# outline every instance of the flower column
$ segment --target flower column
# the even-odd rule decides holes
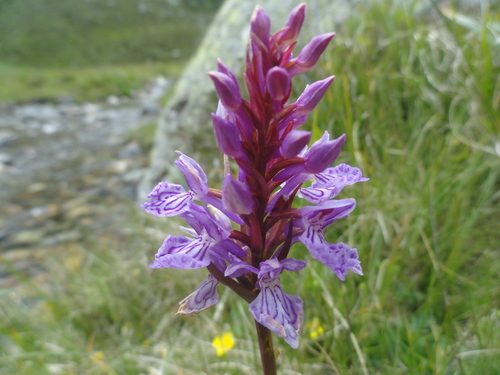
[[[225,157],[225,175],[221,190],[209,188],[205,174],[197,162],[181,153],[176,165],[185,176],[189,191],[178,185],[162,182],[153,190],[143,208],[156,216],[181,216],[192,228],[182,228],[189,236],[168,236],[151,266],[191,269],[207,267],[210,274],[201,286],[181,302],[179,314],[195,314],[213,305],[218,301],[217,285],[222,282],[249,303],[249,310],[256,322],[264,374],[277,374],[271,332],[283,338],[292,348],[297,348],[303,320],[303,303],[299,296],[286,294],[281,287],[280,274],[284,271],[297,271],[305,267],[306,262],[287,257],[294,242],[303,242],[313,257],[329,267],[343,280],[349,270],[362,275],[356,250],[343,243],[328,244],[323,235],[324,229],[335,221],[348,216],[356,206],[353,199],[333,200],[345,186],[365,180],[360,170],[344,164],[331,168],[345,141],[345,135],[331,140],[327,132],[308,149],[311,133],[300,128],[333,82],[333,76],[308,85],[295,103],[288,103],[292,87],[292,77],[312,69],[334,34],[328,33],[314,37],[294,59],[292,53],[305,16],[305,5],[301,4],[293,10],[285,27],[271,36],[269,19],[261,8],[257,7],[252,17],[244,77],[249,100],[243,99],[236,76],[219,59],[216,71],[209,73],[220,99],[216,113],[212,117],[217,145]],[[297,196],[314,205],[296,209],[291,205]],[[310,187],[302,187],[307,180],[315,180]]]

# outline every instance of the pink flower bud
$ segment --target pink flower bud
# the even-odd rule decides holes
[[[217,62],[217,71],[226,75],[230,77],[233,81],[237,83],[237,79],[233,72],[221,61],[223,60],[218,59]]]
[[[286,98],[290,95],[291,89],[291,79],[286,69],[279,67],[272,67],[268,72],[266,77],[266,81],[267,89],[272,98],[276,100],[282,100]]]
[[[231,175],[227,174],[224,179],[222,187],[222,199],[224,207],[231,212],[235,213],[239,215],[243,215],[250,214],[252,211],[254,202],[253,201],[249,187],[244,183],[237,180]]]
[[[280,152],[283,157],[287,158],[291,158],[297,156],[304,148],[308,144],[311,137],[311,132],[302,130],[291,130],[286,136],[280,148]]]
[[[291,45],[297,38],[300,32],[305,16],[305,12],[306,4],[302,3],[295,7],[290,14],[288,21],[279,38],[279,40],[282,44]]]
[[[237,129],[236,125],[228,120],[218,116],[214,114],[212,114],[213,125],[216,138],[217,144],[220,150],[225,154],[229,156],[236,157],[241,155],[241,146],[238,129]]]
[[[305,72],[309,70],[314,66],[325,49],[332,38],[334,37],[335,33],[326,33],[324,34],[318,35],[312,38],[310,42],[305,46],[296,58],[290,60],[286,67],[288,68],[289,72],[292,77],[300,73]]]
[[[305,167],[308,172],[316,174],[322,172],[332,164],[338,156],[341,150],[346,138],[345,134],[336,139],[329,141],[329,132],[325,132],[321,139],[313,143],[310,149],[304,154],[305,163]]]
[[[229,76],[221,72],[215,72],[213,71],[208,73],[213,82],[218,95],[221,101],[225,108],[229,111],[234,111],[238,109],[241,105],[242,101],[241,95],[239,89],[238,83]]]
[[[256,7],[252,15],[251,20],[250,32],[254,35],[267,47],[270,37],[270,19],[260,6],[256,6]]]
[[[327,78],[316,82],[310,85],[307,85],[305,89],[296,102],[297,108],[296,116],[304,115],[310,113],[316,106],[322,98],[329,87],[334,80],[335,76],[331,76]]]

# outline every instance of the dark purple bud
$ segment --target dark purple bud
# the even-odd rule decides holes
[[[272,67],[268,72],[266,77],[266,81],[267,89],[272,98],[276,100],[282,100],[286,98],[290,95],[291,87],[291,78],[286,69],[279,67]]]
[[[292,44],[297,38],[300,32],[305,16],[305,12],[306,4],[302,3],[295,7],[290,14],[288,21],[279,38],[280,42],[284,43],[288,45]]]
[[[312,68],[317,62],[319,58],[326,48],[331,39],[334,37],[335,33],[324,33],[316,36],[312,38],[310,42],[306,45],[295,59],[290,60],[291,65],[289,71],[289,72],[292,77],[300,73],[306,72]]]
[[[322,172],[332,164],[338,156],[344,143],[346,138],[345,134],[336,139],[330,141],[328,132],[325,132],[321,139],[315,142],[311,147],[304,155],[305,163],[305,167],[308,172],[316,174]]]
[[[222,187],[222,200],[225,208],[231,212],[235,213],[239,215],[246,215],[252,212],[254,202],[253,201],[249,187],[244,183],[237,180],[231,175],[227,174],[224,179]]]
[[[335,76],[331,76],[327,78],[316,82],[310,85],[307,85],[304,91],[296,101],[297,109],[295,116],[305,115],[311,112],[316,106],[322,98],[329,87],[334,80]]]
[[[228,156],[237,157],[241,154],[241,146],[238,129],[237,129],[236,125],[228,120],[218,116],[212,113],[212,117],[215,135],[218,147],[221,151]]]
[[[212,72],[214,71],[208,73],[213,82],[218,95],[224,107],[229,111],[234,111],[238,109],[241,105],[242,101],[239,88],[238,83],[229,76],[221,72]]]
[[[298,155],[304,148],[309,142],[311,137],[311,132],[302,130],[292,130],[287,134],[280,147],[280,152],[283,157],[287,158],[291,158]]]
[[[270,19],[264,11],[261,6],[256,6],[251,18],[251,22],[250,33],[256,36],[261,42],[265,44],[266,48],[270,38]]]
[[[221,61],[223,60],[218,59],[217,62],[217,71],[224,74],[228,76],[235,82],[237,82],[237,79],[233,72]]]

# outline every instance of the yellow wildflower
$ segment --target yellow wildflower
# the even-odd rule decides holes
[[[323,334],[325,332],[323,327],[322,327],[318,318],[316,317],[314,317],[312,321],[308,324],[308,327],[310,331],[309,335],[311,339],[315,339],[319,336]]]
[[[234,345],[235,342],[233,334],[230,332],[226,332],[221,335],[215,337],[211,345],[215,348],[217,356],[221,356],[232,349]]]
[[[102,351],[98,351],[94,353],[93,354],[94,358],[98,360],[102,360],[104,357],[104,353]]]

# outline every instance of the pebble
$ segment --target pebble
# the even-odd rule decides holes
[[[43,125],[41,129],[44,134],[52,134],[57,132],[61,130],[61,124],[59,123],[53,122],[55,123],[48,123]]]
[[[143,155],[143,152],[140,146],[137,142],[130,142],[124,147],[119,151],[118,156],[121,159],[125,159],[139,157]]]
[[[61,232],[46,237],[41,241],[41,245],[45,247],[53,247],[60,244],[69,242],[73,242],[78,240],[82,237],[82,233],[78,230],[71,230],[67,231]]]
[[[127,172],[130,168],[130,161],[126,160],[116,160],[111,162],[110,162],[109,166],[107,169],[108,172],[112,174],[123,174]]]
[[[120,104],[120,100],[116,95],[112,95],[107,97],[106,102],[111,105],[116,105]]]
[[[87,204],[83,204],[83,205],[72,208],[72,209],[65,213],[65,218],[69,220],[72,220],[80,218],[85,216],[89,216],[93,215],[94,211],[93,207]]]
[[[26,230],[15,233],[12,237],[11,241],[13,245],[34,245],[39,243],[44,238],[45,232],[42,230]]]
[[[0,131],[0,146],[4,146],[11,145],[14,141],[18,139],[18,137],[16,133],[9,131]]]
[[[30,193],[37,193],[47,189],[47,184],[39,182],[37,183],[31,184],[27,187],[26,191]]]
[[[59,214],[59,207],[55,204],[48,204],[50,205],[31,208],[29,211],[32,217],[33,217],[40,220],[45,220],[53,218]]]
[[[12,165],[14,160],[12,156],[13,155],[11,155],[7,153],[0,152],[0,164],[7,165]]]

